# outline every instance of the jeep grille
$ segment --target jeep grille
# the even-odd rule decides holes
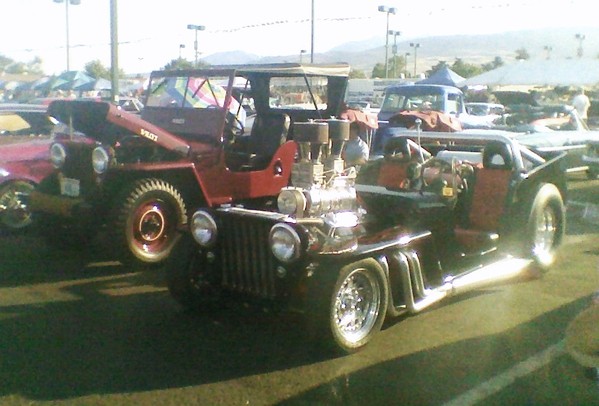
[[[270,251],[269,240],[269,233],[273,224],[273,220],[250,216],[245,216],[229,213],[220,213],[219,232],[220,260],[221,264],[223,286],[229,289],[259,297],[271,299],[277,296],[277,282],[276,272],[277,262]]]

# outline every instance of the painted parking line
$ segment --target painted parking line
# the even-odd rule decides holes
[[[489,397],[505,389],[511,385],[518,379],[526,376],[547,365],[554,359],[564,353],[564,340],[559,342],[536,354],[506,371],[494,377],[444,404],[443,406],[466,406],[479,404]]]

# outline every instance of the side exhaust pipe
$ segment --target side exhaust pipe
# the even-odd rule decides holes
[[[447,297],[482,288],[500,282],[507,282],[522,274],[534,261],[528,259],[508,257],[491,264],[473,269],[458,277],[448,277],[441,286],[430,289],[425,287],[423,274],[418,255],[415,251],[397,251],[389,257],[389,266],[398,270],[402,286],[402,292],[406,307],[410,313],[417,313]]]

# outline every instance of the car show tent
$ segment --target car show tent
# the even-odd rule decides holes
[[[560,60],[556,59],[532,60],[521,60],[514,63],[504,65],[498,68],[467,79],[457,84],[459,87],[474,86],[514,86],[518,85],[535,86],[585,86],[589,87],[599,85],[599,59],[584,59],[566,59]]]
[[[451,86],[455,86],[457,87],[459,83],[464,82],[465,78],[461,76],[446,66],[436,71],[427,78],[416,82],[418,84],[433,84]]]

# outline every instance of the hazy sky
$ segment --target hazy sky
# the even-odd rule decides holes
[[[311,0],[118,0],[119,66],[128,73],[156,70],[180,55],[189,60],[194,60],[194,32],[186,28],[188,24],[204,25],[207,29],[198,33],[200,55],[239,50],[260,55],[299,55],[301,49],[311,51]],[[594,0],[429,0],[424,2],[384,0],[313,0],[315,7],[315,53],[324,52],[342,43],[378,37],[383,44],[386,27],[386,14],[377,10],[379,4],[397,8],[397,14],[390,16],[390,29],[402,31],[401,40],[433,35],[478,34],[544,27],[595,26],[599,4]],[[21,61],[28,61],[39,55],[43,60],[45,73],[58,73],[66,69],[66,3],[57,3],[53,0],[0,0],[0,14],[3,18],[0,27],[0,54]],[[70,61],[71,70],[80,69],[91,60],[97,59],[110,67],[110,0],[80,0],[81,5],[69,5]]]

